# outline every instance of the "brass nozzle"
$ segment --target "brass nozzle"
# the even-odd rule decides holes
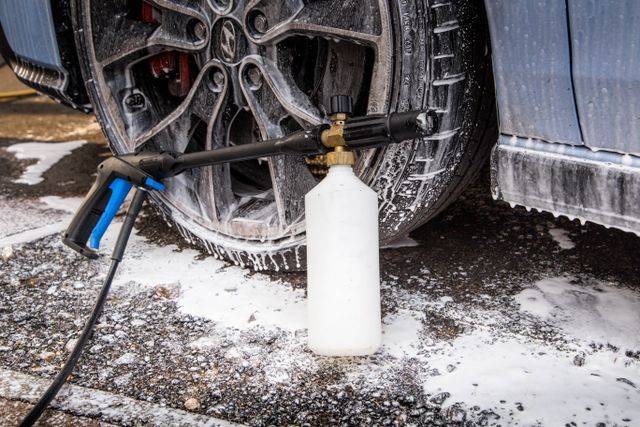
[[[330,128],[322,132],[321,137],[321,141],[324,146],[329,148],[333,148],[333,150],[325,155],[326,165],[328,166],[339,165],[355,165],[355,154],[345,148],[344,131],[344,124],[348,117],[345,113],[338,113],[331,116],[331,124]]]
[[[330,116],[331,124],[330,128],[323,131],[321,135],[321,141],[324,146],[330,148],[334,148],[338,146],[344,146],[345,144],[343,133],[344,133],[344,125],[347,118],[346,114],[341,113]]]

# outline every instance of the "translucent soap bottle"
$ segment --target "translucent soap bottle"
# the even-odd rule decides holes
[[[310,349],[316,354],[328,356],[352,356],[373,354],[381,346],[381,323],[378,226],[378,202],[376,193],[361,181],[353,172],[353,153],[340,149],[327,155],[328,174],[305,198],[307,245],[308,336]]]

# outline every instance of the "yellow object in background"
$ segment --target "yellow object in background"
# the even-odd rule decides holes
[[[18,90],[14,91],[0,92],[0,99],[14,98],[21,97],[36,95],[38,91],[31,89],[27,89],[23,90]]]

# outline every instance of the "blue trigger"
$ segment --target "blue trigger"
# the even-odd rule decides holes
[[[147,177],[145,181],[146,186],[152,189],[160,191],[164,191],[165,189],[165,185],[149,177]]]
[[[132,184],[125,180],[120,178],[117,178],[108,186],[111,191],[111,195],[103,212],[99,220],[91,234],[89,243],[91,248],[95,249],[99,248],[100,241],[107,229],[109,225],[117,213],[132,187]]]

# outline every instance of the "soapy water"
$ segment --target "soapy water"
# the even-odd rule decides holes
[[[13,154],[17,159],[24,160],[36,159],[35,163],[26,167],[21,177],[13,182],[31,185],[35,185],[40,183],[44,180],[43,174],[64,157],[70,154],[74,150],[84,145],[88,141],[81,140],[56,143],[50,142],[33,142],[13,144],[7,147],[7,151]]]

